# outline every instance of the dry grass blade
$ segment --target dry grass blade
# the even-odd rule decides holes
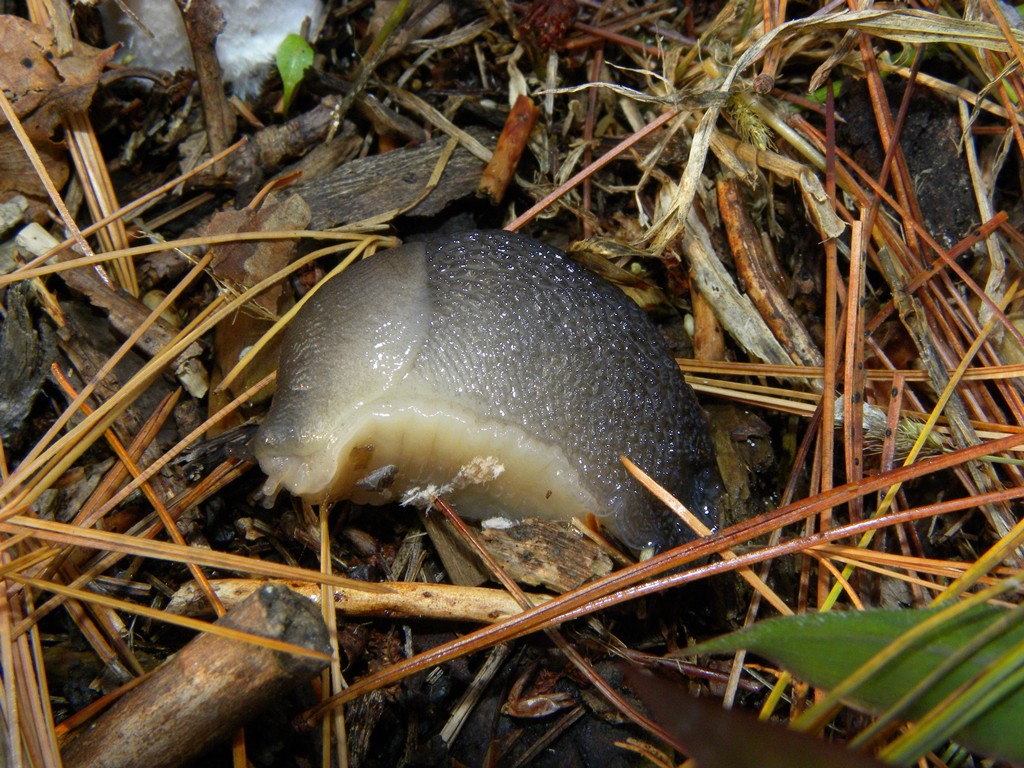
[[[14,534],[27,532],[44,541],[164,560],[186,564],[191,564],[275,578],[330,584],[356,590],[371,592],[388,592],[388,587],[337,576],[330,576],[276,563],[219,552],[201,550],[196,548],[92,529],[84,529],[60,523],[18,516],[0,523],[0,530]]]
[[[67,116],[67,130],[73,157],[85,190],[88,203],[94,219],[102,219],[120,208],[90,121],[87,115],[80,113],[72,113]],[[127,232],[122,219],[116,218],[98,232],[105,251],[127,248],[128,244]],[[114,262],[115,273],[121,286],[137,297],[139,290],[133,262],[129,259],[119,259]]]

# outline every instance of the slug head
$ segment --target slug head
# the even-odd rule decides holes
[[[267,490],[273,493],[282,485],[298,496],[327,500],[334,497],[333,483],[342,469],[341,462],[349,458],[336,453],[353,427],[349,422],[352,413],[394,387],[407,373],[423,343],[428,327],[429,302],[425,292],[426,278],[422,244],[409,244],[389,251],[386,258],[377,257],[351,265],[340,278],[323,283],[288,326],[283,339],[275,398],[257,437],[254,454],[269,477]]]

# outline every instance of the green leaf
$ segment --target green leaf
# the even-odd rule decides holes
[[[669,735],[672,746],[697,761],[700,768],[736,768],[740,766],[754,766],[766,768],[882,768],[883,764],[867,756],[781,726],[762,722],[752,715],[738,710],[726,710],[716,703],[690,696],[680,686],[641,669],[630,666],[625,668],[627,682],[652,713],[656,721]]]
[[[1011,681],[1024,656],[1024,621],[1013,621],[1024,616],[1024,606],[1008,610],[983,604],[960,614],[954,621],[941,624],[880,669],[847,697],[849,703],[876,712],[887,709],[969,643],[980,646],[963,660],[942,671],[937,682],[908,705],[903,717],[919,720],[952,693],[998,664],[1009,664],[1001,682]],[[770,659],[802,679],[822,688],[833,688],[904,633],[939,613],[939,608],[901,611],[883,610],[810,614],[768,620],[687,649],[686,655],[728,653],[744,648]],[[948,736],[978,751],[1014,762],[1024,762],[1024,740],[1020,736],[1020,723],[1024,721],[1024,685],[1016,684],[968,724]],[[984,633],[991,628],[993,637],[986,640]]]
[[[307,69],[312,66],[314,58],[314,51],[312,47],[302,36],[295,34],[288,34],[277,49],[276,62],[283,84],[283,111],[287,114],[296,89],[301,82]]]

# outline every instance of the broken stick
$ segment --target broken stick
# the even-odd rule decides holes
[[[192,641],[137,688],[127,694],[99,718],[70,739],[62,750],[62,763],[70,768],[95,768],[176,766],[190,761],[229,736],[285,692],[310,679],[328,664],[326,660],[283,653],[234,639],[205,634]],[[246,632],[279,640],[330,655],[327,627],[312,602],[279,585],[268,584],[255,592],[216,623]]]

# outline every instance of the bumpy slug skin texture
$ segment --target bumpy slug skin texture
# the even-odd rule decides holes
[[[268,478],[266,489],[272,494],[282,487],[313,502],[342,499],[374,505],[394,501],[425,506],[440,493],[465,516],[545,517],[562,520],[595,512],[628,547],[661,549],[689,537],[681,524],[626,472],[618,457],[625,454],[713,527],[722,489],[705,418],[655,326],[627,296],[557,251],[529,237],[497,231],[442,235],[387,251],[354,265],[319,289],[300,311],[284,335],[275,401],[256,438],[255,454]]]

